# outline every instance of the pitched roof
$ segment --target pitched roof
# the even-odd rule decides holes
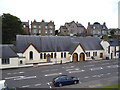
[[[4,45],[0,45],[0,51],[1,49],[0,54],[0,58],[8,58],[17,57],[19,56],[15,53],[14,49],[15,51],[15,46],[10,44],[2,44]]]
[[[22,25],[26,24],[24,25],[29,26],[29,23],[27,22],[22,22]]]
[[[16,45],[16,49],[18,53],[22,53],[28,46],[28,45],[32,43],[35,46],[39,52],[55,52],[57,48],[57,51],[70,51],[71,45],[73,45],[73,43],[79,43],[83,46],[84,50],[103,50],[102,46],[100,44],[101,40],[97,38],[93,37],[78,37],[62,36],[42,36],[26,35],[17,35]]]
[[[108,41],[111,46],[120,46],[119,44],[119,40],[117,39],[109,39]]]

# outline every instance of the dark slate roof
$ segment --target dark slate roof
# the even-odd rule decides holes
[[[18,57],[18,56],[15,52],[15,46],[14,45],[6,44],[2,44],[4,45],[0,45],[0,51],[1,49],[0,54],[0,58],[7,58]]]
[[[78,27],[84,27],[82,24],[78,23],[76,23]]]
[[[66,29],[68,28],[65,26],[61,26],[61,28]]]
[[[119,46],[119,40],[117,39],[109,39],[108,41],[111,47],[112,46]]]
[[[29,26],[29,23],[27,22],[22,22],[22,25],[26,24],[24,25]]]
[[[43,22],[45,25],[46,26],[50,23],[48,22]],[[43,23],[41,22],[35,22],[39,24],[37,25],[41,25]]]
[[[70,51],[71,49],[71,45],[72,47],[73,43],[81,43],[81,44],[85,50],[103,50],[102,46],[100,44],[101,40],[97,38],[93,37],[78,37],[62,36],[42,36],[26,35],[17,35],[16,45],[16,49],[18,53],[22,53],[29,45],[30,44],[32,43],[38,50],[40,52],[55,52],[57,47],[57,51]]]

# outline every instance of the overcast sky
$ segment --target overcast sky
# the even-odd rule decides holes
[[[36,19],[37,21],[41,21],[43,19],[47,22],[49,22],[51,20],[55,22],[56,28],[57,29],[61,26],[59,25],[64,25],[65,22],[70,22],[74,20],[75,22],[77,21],[86,27],[87,27],[89,21],[92,25],[94,22],[98,22],[102,24],[104,23],[102,22],[106,22],[106,24],[108,27],[109,28],[118,28],[118,3],[120,0],[0,0],[0,14],[5,13],[9,13],[18,17],[22,20],[20,21],[26,21],[31,20],[29,21]]]

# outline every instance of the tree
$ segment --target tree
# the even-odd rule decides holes
[[[21,20],[17,17],[10,14],[3,14],[2,17],[2,42],[3,44],[7,44],[11,43],[16,40],[16,35],[27,34],[22,28],[22,24]]]
[[[110,34],[113,35],[115,34],[115,30],[114,29],[110,31]]]

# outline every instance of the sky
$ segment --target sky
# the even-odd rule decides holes
[[[76,23],[77,21],[83,25],[87,28],[89,21],[92,25],[94,22],[98,22],[102,24],[103,24],[105,21],[108,28],[118,28],[118,3],[120,0],[0,0],[0,14],[7,13],[9,13],[15,16],[16,16],[22,20],[20,21],[29,21],[27,20],[33,21],[34,19],[39,22],[43,19],[47,22],[51,21],[50,20],[54,21],[55,25],[56,25],[56,29],[59,29],[60,26],[65,24],[65,22],[70,22],[74,20]]]

